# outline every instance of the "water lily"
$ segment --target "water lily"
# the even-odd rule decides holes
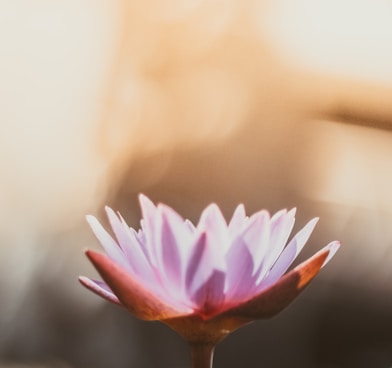
[[[332,242],[292,270],[287,272],[310,236],[318,220],[313,218],[288,242],[295,220],[295,210],[281,210],[272,216],[264,209],[248,217],[242,204],[237,207],[228,224],[217,205],[212,203],[202,212],[199,222],[195,225],[182,217],[170,207],[163,204],[154,205],[145,195],[139,196],[143,216],[140,231],[129,227],[121,215],[108,208],[106,210],[115,239],[104,229],[95,217],[87,216],[88,222],[107,255],[89,249],[86,253],[104,281],[80,277],[80,282],[89,289],[109,301],[124,307],[137,317],[144,320],[160,320],[176,330],[191,346],[193,367],[203,368],[211,366],[213,347],[230,332],[253,320],[270,317],[282,310],[298,295],[328,262],[339,248],[339,241]]]

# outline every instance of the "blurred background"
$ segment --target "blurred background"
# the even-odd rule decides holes
[[[301,256],[302,260],[332,240],[341,239],[342,249],[298,300],[274,319],[254,323],[230,335],[216,350],[215,368],[254,367],[386,368],[392,365],[392,2],[384,0],[294,0],[148,0],[0,0],[0,368],[170,367],[181,368],[189,365],[188,349],[176,334],[162,324],[142,322],[83,289],[77,282],[77,275],[97,276],[82,252],[86,247],[100,249],[85,221],[85,214],[92,213],[105,223],[103,208],[105,204],[121,211],[131,226],[138,226],[140,215],[136,194],[145,192],[153,201],[167,203],[195,222],[201,211],[210,202],[217,202],[228,219],[237,204],[243,202],[249,213],[265,208],[273,212],[281,208],[297,207],[296,231],[315,215],[322,218]]]

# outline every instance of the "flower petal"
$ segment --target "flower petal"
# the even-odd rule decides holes
[[[263,261],[263,259],[268,249],[270,236],[270,216],[268,212],[263,210],[252,215],[243,230],[242,234],[240,235],[247,245],[248,248],[252,255],[253,259],[253,264],[252,273],[259,269]]]
[[[272,266],[276,261],[284,248],[294,225],[295,217],[295,213],[296,209],[295,208],[286,213],[286,210],[282,210],[276,213],[271,219],[270,226],[270,230],[269,245],[267,251],[266,251],[262,260],[262,264],[258,272],[259,276],[257,281],[259,282],[263,279]]]
[[[244,205],[243,204],[239,204],[236,208],[230,221],[228,226],[230,234],[232,237],[239,233],[241,230],[244,224],[246,218],[246,214]]]
[[[158,283],[158,281],[155,275],[153,267],[149,261],[148,257],[145,251],[143,251],[144,246],[138,238],[138,234],[128,226],[123,218],[114,213],[114,211],[108,207],[106,207],[108,218],[114,233],[121,248],[125,256],[129,271],[141,280],[144,280],[149,287],[154,290]]]
[[[207,235],[203,232],[196,240],[188,263],[185,278],[185,286],[189,300],[193,301],[193,297],[196,292],[208,279],[212,273],[213,265],[211,257],[208,256],[207,247]]]
[[[318,221],[318,218],[314,218],[305,225],[293,238],[282,252],[277,260],[265,278],[258,287],[259,292],[260,291],[265,288],[277,281],[287,270],[303,248],[310,236],[314,229],[314,228]]]
[[[269,254],[267,255],[268,263],[272,261],[272,265],[280,254],[286,244],[294,225],[296,209],[295,208],[282,215],[277,217],[273,216],[271,220],[271,231],[270,244],[271,246]]]
[[[142,194],[139,194],[139,201],[142,212],[143,220],[142,218],[141,224],[145,238],[145,242],[146,250],[149,259],[152,265],[156,267],[156,251],[154,235],[155,233],[154,229],[155,229],[158,214],[157,212],[157,208],[149,198]]]
[[[231,244],[228,228],[225,220],[219,208],[216,204],[211,204],[203,211],[199,222],[196,228],[201,232],[205,232],[207,235],[208,251],[213,259],[216,269],[224,270],[226,266],[224,260],[224,256]]]
[[[87,288],[103,298],[115,304],[122,306],[122,305],[118,298],[115,296],[107,285],[107,284],[101,281],[97,280],[93,280],[89,278],[80,275],[79,279],[80,283]]]
[[[201,317],[206,319],[212,315],[219,310],[224,301],[225,294],[224,296],[225,273],[222,271],[214,270],[208,280],[200,286],[200,287],[193,296],[193,300],[198,307],[196,312],[199,312]]]
[[[329,255],[335,253],[339,246],[335,241],[322,249],[312,257],[302,263],[275,283],[250,300],[236,307],[230,309],[223,315],[242,318],[251,320],[271,317],[279,312],[291,303],[303,290],[318,273],[328,259],[330,259]]]
[[[86,254],[97,270],[110,288],[124,306],[137,317],[144,320],[157,320],[170,318],[174,318],[190,314],[193,310],[184,308],[180,309],[164,301],[154,293],[147,289],[144,285],[133,278],[130,274],[104,254],[88,250]]]
[[[341,243],[338,241],[334,241],[330,243],[324,248],[329,248],[330,250],[328,255],[322,266],[323,267],[331,260],[340,247]]]
[[[133,239],[128,235],[126,230],[119,218],[110,207],[106,206],[105,209],[109,222],[116,238],[118,244],[126,256],[128,257],[128,249],[130,248],[130,244],[128,243],[132,243],[132,242],[137,239]]]
[[[127,263],[123,253],[120,247],[109,234],[102,226],[99,222],[94,216],[88,215],[86,218],[89,224],[95,235],[101,244],[108,256],[123,267],[129,270],[129,266]]]
[[[227,273],[225,290],[226,296],[226,302],[227,304],[242,302],[247,295],[252,292],[255,285],[255,278],[253,277],[254,261],[251,253],[248,248],[247,243],[240,236],[233,244],[227,254],[226,258],[229,270]]]
[[[186,220],[184,222],[186,226],[189,230],[190,231],[193,233],[195,233],[196,229],[195,225],[188,219],[184,219]]]
[[[181,216],[170,207],[160,204],[158,207],[160,218],[156,223],[156,243],[157,263],[159,267],[159,272],[162,278],[164,286],[169,294],[175,299],[180,299],[184,300],[185,285],[185,266],[191,253],[192,240],[194,236],[192,232]]]

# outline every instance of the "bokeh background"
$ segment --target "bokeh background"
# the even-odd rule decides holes
[[[217,202],[227,217],[241,201],[250,213],[265,207],[273,212],[281,208],[298,207],[296,231],[314,216],[322,217],[300,259],[310,255],[333,239],[341,239],[342,249],[298,300],[274,319],[254,323],[232,334],[217,348],[215,367],[387,368],[392,365],[392,2],[384,0],[241,0],[93,0],[0,0],[0,368],[186,367],[190,362],[185,344],[165,325],[138,321],[123,310],[97,298],[77,284],[77,275],[97,275],[82,253],[86,247],[100,249],[84,220],[85,213],[96,214],[104,223],[103,205],[120,210],[131,225],[138,226],[140,215],[136,194],[143,192],[157,202],[167,203],[195,222],[201,210],[210,202]]]

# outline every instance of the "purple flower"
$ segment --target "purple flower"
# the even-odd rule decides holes
[[[288,242],[295,220],[295,210],[282,210],[271,216],[267,211],[262,210],[248,217],[242,204],[237,207],[229,223],[227,223],[217,205],[211,204],[203,212],[197,225],[185,220],[171,208],[163,204],[154,205],[146,196],[139,196],[143,217],[140,230],[131,229],[121,216],[106,208],[115,239],[106,232],[96,218],[88,215],[88,222],[102,245],[107,255],[88,250],[87,255],[104,280],[99,281],[80,276],[80,282],[89,289],[104,298],[127,309],[138,318],[146,320],[161,320],[179,332],[188,341],[210,341],[215,343],[231,331],[252,320],[270,317],[283,309],[296,297],[334,255],[340,244],[336,241],[332,242],[309,259],[287,273],[287,271],[309,238],[317,222],[317,218],[311,220]]]

